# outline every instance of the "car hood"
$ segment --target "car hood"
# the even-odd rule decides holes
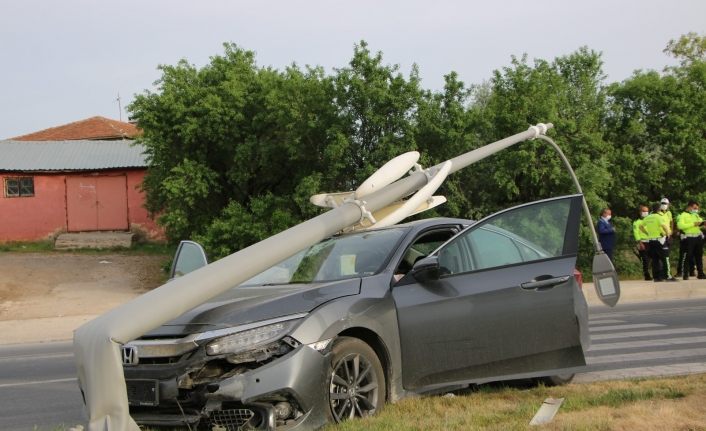
[[[174,337],[240,325],[298,313],[306,313],[327,302],[342,297],[360,294],[361,278],[355,278],[330,282],[249,287],[235,287],[217,296],[146,334],[141,338],[151,338]]]

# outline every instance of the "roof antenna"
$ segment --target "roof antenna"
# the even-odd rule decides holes
[[[119,108],[119,119],[122,123],[122,116],[121,99],[120,94],[118,93],[116,101],[118,102]]]

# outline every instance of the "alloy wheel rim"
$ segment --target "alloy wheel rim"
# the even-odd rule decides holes
[[[372,365],[365,357],[359,354],[349,354],[341,359],[335,366],[332,372],[329,397],[331,410],[337,423],[346,419],[369,416],[375,412],[379,394],[379,386],[377,377]]]

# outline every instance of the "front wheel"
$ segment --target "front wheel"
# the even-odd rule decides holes
[[[332,350],[332,359],[328,377],[328,396],[331,419],[337,423],[347,419],[370,416],[381,410],[385,402],[386,386],[384,371],[378,357],[372,348],[364,342],[356,338],[346,337],[341,337],[336,340]]]

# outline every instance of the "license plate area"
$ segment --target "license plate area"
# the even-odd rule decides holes
[[[143,379],[126,380],[128,404],[132,406],[157,406],[159,403],[159,383],[157,380]]]

